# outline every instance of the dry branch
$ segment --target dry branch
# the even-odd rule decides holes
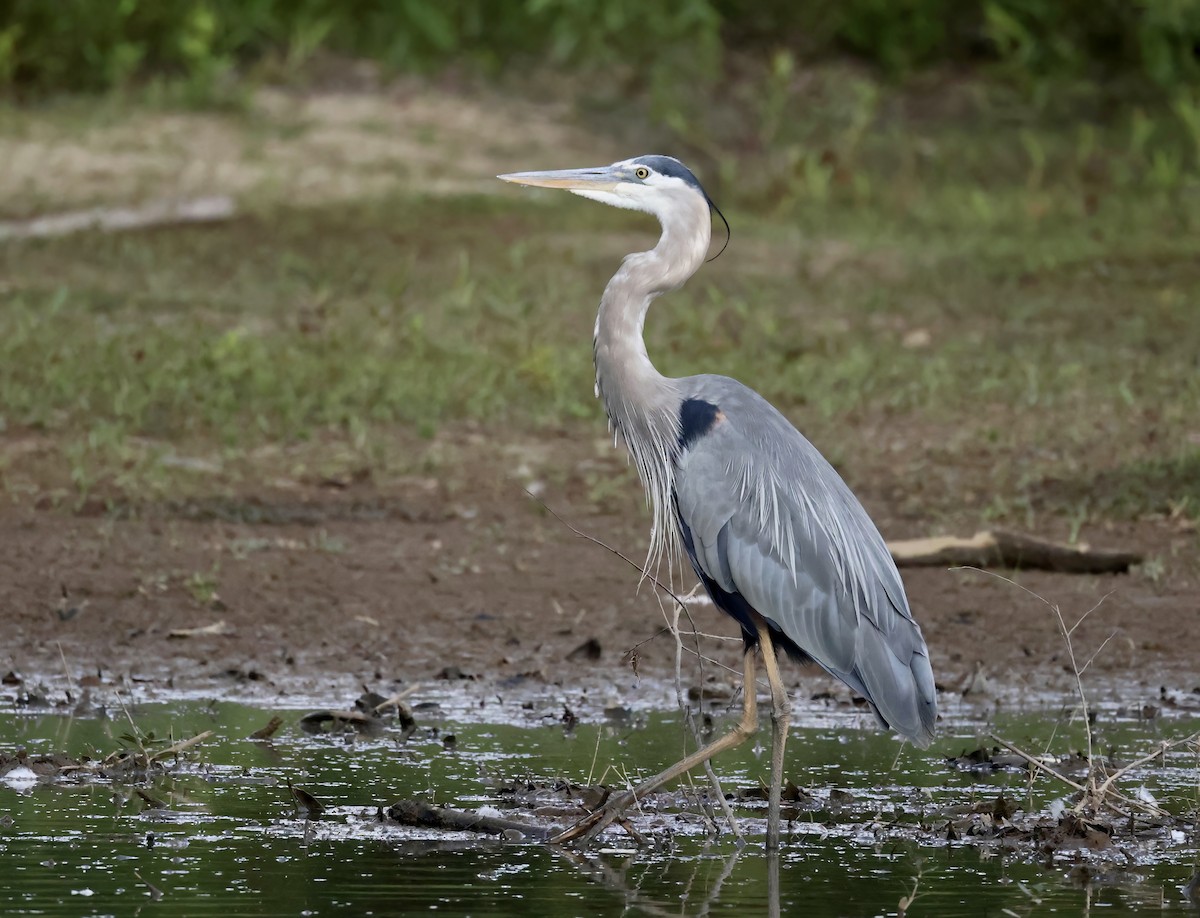
[[[411,685],[378,703],[374,706],[373,711],[377,714],[381,713],[389,707],[399,707],[400,702],[412,695],[422,687],[422,684],[418,682]]]
[[[140,207],[101,207],[85,210],[67,212],[17,221],[0,221],[0,241],[15,238],[43,238],[60,236],[82,231],[96,229],[107,232],[123,231],[167,225],[214,222],[230,219],[235,213],[234,201],[225,195],[183,200],[164,200],[151,202]]]
[[[189,738],[179,741],[165,748],[147,756],[147,764],[160,760],[172,755],[176,755],[190,748],[203,742],[212,736],[214,731],[208,730]]]
[[[169,631],[167,637],[173,639],[178,639],[205,636],[218,636],[228,634],[230,630],[226,620],[222,619],[207,625],[190,628],[179,628]]]
[[[1091,549],[1086,544],[1070,545],[1003,530],[983,530],[970,538],[940,537],[888,542],[888,548],[898,566],[957,566],[1031,568],[1067,573],[1122,573],[1143,560],[1137,553]]]

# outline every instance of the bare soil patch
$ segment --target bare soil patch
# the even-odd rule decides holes
[[[0,668],[27,675],[61,673],[64,663],[74,678],[98,673],[154,680],[235,679],[279,682],[315,674],[412,681],[441,677],[528,678],[569,686],[582,680],[628,689],[642,676],[666,677],[673,671],[674,643],[662,630],[665,605],[629,564],[592,542],[578,537],[536,503],[490,449],[479,448],[444,478],[293,483],[282,489],[148,505],[94,502],[74,512],[28,503],[0,507],[0,606],[6,626]],[[1090,673],[1157,693],[1159,684],[1186,691],[1199,687],[1200,630],[1190,627],[1197,613],[1195,534],[1167,520],[1108,527],[1098,539],[1156,558],[1154,569],[1115,577],[1006,572],[1016,584],[980,572],[916,569],[903,571],[911,602],[926,634],[940,685],[957,695],[980,666],[992,688],[1020,691],[1070,686],[1072,676],[1054,614],[1030,590],[1061,606],[1068,624],[1098,605],[1075,634],[1077,652],[1086,658],[1108,638]],[[645,548],[647,516],[632,480],[599,502],[578,473],[544,491],[545,502],[579,529],[640,561]],[[855,482],[888,537],[921,536],[921,523],[889,513],[887,481]],[[587,469],[592,443],[563,435],[543,443],[538,466]],[[697,605],[691,611],[698,630],[734,636],[736,629],[709,606]],[[705,651],[736,668],[738,644],[705,641]],[[789,678],[819,691],[823,676],[788,666]],[[636,671],[625,654],[637,645]],[[620,475],[615,463],[595,474]]]
[[[532,104],[495,97],[478,88],[467,94],[421,81],[398,80],[385,91],[292,92],[257,90],[240,116],[201,112],[111,111],[102,105],[79,112],[68,106],[40,121],[23,122],[18,130],[0,133],[0,200],[1,216],[23,218],[51,210],[223,194],[246,200],[289,200],[314,204],[367,198],[409,187],[430,195],[490,190],[497,164],[526,162],[539,150],[555,150],[557,156],[588,161],[600,152],[596,141],[579,128],[563,104]]]
[[[150,679],[229,678],[281,681],[301,672],[353,675],[364,681],[428,679],[442,673],[569,683],[588,672],[619,686],[672,671],[675,645],[661,631],[664,603],[627,563],[570,531],[526,496],[523,486],[541,478],[546,502],[575,526],[638,560],[644,553],[648,522],[640,494],[615,453],[595,457],[600,421],[528,444],[529,433],[497,428],[462,446],[449,467],[404,478],[372,468],[360,479],[284,481],[269,474],[185,489],[190,498],[158,503],[115,490],[74,509],[62,442],[78,430],[25,431],[10,419],[0,430],[0,475],[14,502],[0,504],[0,668],[25,673],[123,673]],[[1165,454],[1154,417],[1186,416],[1186,402],[1153,414],[1147,437],[1130,436],[1085,393],[1077,415],[1099,430],[1045,445],[1054,414],[985,405],[925,428],[864,409],[840,422],[863,430],[837,460],[890,539],[973,532],[1004,481],[1069,455],[1086,465],[1075,477],[1028,487],[1042,538],[1067,538],[1069,514],[1087,508],[1093,491],[1151,490],[1138,508],[1177,506],[1178,516],[1122,522],[1092,513],[1082,535],[1100,546],[1142,552],[1148,564],[1127,576],[1012,575],[1019,585],[972,571],[909,570],[904,577],[942,685],[956,691],[981,667],[994,686],[1069,686],[1069,667],[1053,613],[1022,587],[1061,605],[1068,622],[1105,600],[1079,629],[1075,643],[1085,657],[1109,639],[1092,670],[1129,684],[1199,686],[1200,544],[1184,498],[1195,466],[1181,462],[1150,477],[1142,464],[1125,464],[1106,481],[1107,456],[1088,446],[1101,438],[1147,458]],[[433,193],[496,188],[492,175],[505,169],[607,161],[629,153],[603,132],[588,131],[569,108],[402,81],[382,92],[258,93],[240,116],[143,110],[22,114],[0,140],[0,215],[10,217],[161,198],[230,194],[243,205],[366,201],[388,190]],[[738,251],[752,275],[838,279],[856,251],[849,243],[805,237],[804,244],[767,242]],[[238,323],[267,322],[245,307],[290,295],[320,318],[327,290],[276,293],[281,278],[265,274],[263,284],[236,290]],[[862,270],[883,285],[901,283],[921,262],[909,252],[860,246]],[[1020,448],[1004,454],[982,445],[976,415],[994,416],[995,439],[1012,430]],[[75,289],[107,288],[108,258],[89,255]],[[177,455],[179,474],[222,476],[221,462]],[[692,611],[699,630],[734,635],[710,606]],[[931,324],[895,328],[918,350],[931,346]],[[706,651],[736,668],[737,644],[707,643]],[[515,474],[502,437],[524,454],[527,473]],[[1186,288],[1166,286],[1146,303],[1186,298]],[[145,293],[114,284],[111,299],[124,305]],[[613,257],[644,242],[611,234]],[[553,377],[557,363],[531,359],[529,372]],[[180,281],[163,275],[172,316]],[[972,334],[985,335],[993,318],[982,308]],[[573,257],[576,237],[561,235],[555,243]],[[173,252],[148,249],[137,269]],[[206,285],[221,260],[196,268]],[[389,264],[400,250],[390,239],[381,250]],[[826,307],[830,326],[850,321]],[[637,671],[623,656],[637,645]],[[41,277],[20,288],[39,292]]]

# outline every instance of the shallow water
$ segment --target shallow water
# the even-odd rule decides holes
[[[1195,831],[1125,845],[1124,853],[1083,851],[1042,856],[1036,849],[946,841],[945,823],[956,815],[1003,792],[1031,811],[1051,807],[1063,789],[1015,772],[979,774],[951,769],[943,758],[978,746],[981,726],[964,714],[944,727],[934,750],[918,752],[871,730],[846,729],[845,719],[802,724],[790,739],[788,773],[816,795],[812,807],[795,813],[777,864],[761,851],[763,805],[753,801],[736,807],[751,844],[741,850],[727,830],[713,840],[696,816],[649,815],[643,827],[670,846],[638,850],[620,833],[587,857],[542,845],[407,828],[378,821],[377,807],[414,796],[467,809],[511,803],[499,788],[526,781],[619,782],[621,773],[646,774],[678,758],[686,738],[679,714],[647,713],[577,725],[568,733],[548,710],[530,709],[509,724],[480,723],[466,691],[443,690],[440,708],[418,710],[419,730],[405,743],[393,729],[376,738],[311,736],[296,728],[300,712],[230,702],[162,701],[87,717],[10,709],[0,715],[0,751],[104,756],[118,748],[134,722],[143,734],[179,738],[210,729],[214,734],[168,775],[137,785],[102,780],[2,781],[0,790],[0,913],[54,915],[228,915],[419,914],[484,915],[763,914],[862,915],[894,913],[916,883],[919,897],[910,914],[1074,914],[1091,907],[1117,916],[1151,908],[1191,911],[1182,889],[1196,868]],[[1196,755],[1181,750],[1127,782],[1176,814],[1194,814],[1197,803]],[[1149,748],[1157,739],[1196,731],[1196,718],[1148,722],[1104,713],[1104,741],[1123,750]],[[1055,731],[1061,737],[1076,731],[1053,711],[1029,711],[998,720],[988,728],[1040,750]],[[767,767],[757,746],[729,753],[716,763],[727,793],[754,786]],[[287,781],[319,797],[329,808],[315,821],[297,816]],[[275,712],[286,724],[270,743],[247,740]],[[166,805],[154,809],[135,789]]]

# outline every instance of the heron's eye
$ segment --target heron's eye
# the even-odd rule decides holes
[[[635,176],[639,179],[644,180],[649,177],[649,172],[648,168],[644,167],[637,167],[634,172]]]

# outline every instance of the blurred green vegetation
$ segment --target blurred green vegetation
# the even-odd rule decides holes
[[[652,358],[669,375],[716,371],[744,380],[779,405],[854,480],[884,482],[898,511],[927,517],[954,513],[1030,523],[1033,513],[1058,513],[1076,530],[1091,519],[1200,513],[1195,441],[1200,410],[1200,278],[1194,244],[1200,221],[1183,178],[1157,185],[1121,129],[1095,135],[1071,124],[992,136],[957,118],[914,130],[911,123],[859,134],[850,116],[809,132],[818,155],[791,174],[753,169],[754,158],[722,160],[726,188],[743,179],[749,190],[729,197],[733,247],[655,309],[645,329]],[[427,435],[467,422],[510,437],[582,421],[581,432],[603,430],[592,394],[590,336],[598,295],[623,253],[653,244],[656,229],[646,217],[590,205],[567,195],[514,193],[498,185],[496,195],[427,196],[402,190],[381,197],[304,206],[269,198],[227,223],[159,231],[8,240],[0,249],[6,304],[0,316],[0,428],[62,444],[56,458],[30,466],[15,452],[0,473],[10,488],[70,481],[75,494],[173,494],[186,487],[168,458],[180,454],[261,465],[247,480],[281,472],[275,445],[336,445],[345,468],[406,475],[423,462],[396,431]]]
[[[398,72],[426,71],[465,64],[491,71],[543,61],[577,70],[614,70],[659,82],[717,72],[723,52],[789,50],[811,61],[852,53],[894,75],[936,65],[984,62],[1027,82],[1053,78],[1124,79],[1167,93],[1200,80],[1200,0],[668,0],[522,0],[510,4],[479,0],[159,0],[1,0],[0,5],[0,86],[37,90],[95,90],[116,87],[136,78],[174,75],[208,88],[232,70],[267,63],[295,66],[320,50],[373,59]]]
[[[1200,227],[1200,100],[1195,51],[1200,1],[932,0],[589,2],[563,0],[408,2],[121,0],[0,0],[0,83],[18,94],[113,88],[164,79],[207,106],[229,86],[308,73],[319,52],[368,56],[399,72],[461,66],[558,76],[507,94],[570,103],[587,131],[632,153],[658,147],[684,156],[727,212],[735,229],[731,250],[655,312],[647,327],[649,350],[665,373],[720,372],[745,380],[783,408],[849,475],[890,482],[899,511],[1025,519],[1037,507],[1066,515],[1075,531],[1091,516],[1200,515],[1195,419],[1200,416],[1200,281],[1193,244]],[[336,444],[340,463],[384,471],[411,468],[394,441],[396,429],[424,435],[464,422],[519,433],[596,417],[589,348],[593,305],[620,256],[654,239],[646,219],[587,206],[567,196],[424,194],[418,181],[397,180],[388,192],[301,204],[265,170],[261,187],[239,198],[239,218],[216,226],[8,241],[0,246],[0,430],[58,443],[55,461],[0,455],[2,483],[71,481],[75,493],[178,488],[162,458],[180,452],[274,466],[273,445]],[[4,108],[0,124],[8,134],[72,137],[146,109],[143,97],[110,93],[105,100]],[[247,106],[214,116],[245,157],[278,138],[297,151],[320,126]],[[64,205],[14,189],[2,209],[21,217]],[[879,430],[900,438],[889,448],[876,443]],[[152,131],[126,142],[153,146]],[[337,159],[339,177],[360,167]]]

